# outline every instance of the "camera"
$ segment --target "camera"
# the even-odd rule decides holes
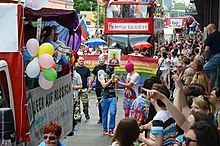
[[[107,66],[106,70],[106,74],[111,77],[111,76],[114,72],[114,67],[111,66]]]

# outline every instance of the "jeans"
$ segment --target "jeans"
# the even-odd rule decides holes
[[[205,74],[211,74],[211,79],[210,84],[211,82],[211,89],[214,84],[217,78],[215,78],[220,76],[218,75],[219,73],[220,73],[218,70],[218,72],[217,71],[218,69],[219,67],[220,69],[220,53],[215,54],[206,64],[205,64],[203,69]],[[218,73],[217,75],[215,75],[216,72]]]
[[[104,98],[101,100],[102,114],[102,118],[103,130],[106,130],[113,131],[115,127],[115,121],[117,108],[116,107],[116,101],[117,103],[116,97],[111,97],[113,98]],[[110,109],[110,115],[109,126],[108,123],[108,112]]]

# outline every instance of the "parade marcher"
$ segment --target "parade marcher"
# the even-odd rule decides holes
[[[55,122],[51,122],[45,126],[44,129],[44,141],[38,146],[64,146],[64,144],[60,141],[60,137],[62,132],[62,128],[61,125]]]
[[[114,134],[115,122],[117,107],[116,103],[117,103],[115,87],[116,84],[115,81],[116,80],[114,72],[114,68],[110,66],[109,65],[106,72],[103,70],[102,69],[98,71],[98,79],[101,84],[101,85],[103,88],[102,96],[101,100],[102,114],[102,118],[103,134],[106,135],[113,136]],[[108,113],[110,110],[110,118],[108,123]]]
[[[54,54],[54,58],[56,65],[57,77],[61,77],[62,75],[62,68],[63,64],[64,66],[69,64],[69,61],[66,55],[66,54],[60,52],[60,50],[63,50],[60,45],[55,42],[54,42],[53,38],[54,40],[54,33],[55,35],[54,29],[50,26],[45,26],[43,29],[41,36],[42,42],[40,43],[49,43],[53,45],[55,53]]]
[[[75,68],[73,65],[72,74],[72,84],[74,95],[74,97],[76,104],[75,110],[74,117],[75,120],[80,122],[81,120],[81,115],[80,106],[80,102],[79,93],[82,88],[82,80],[80,74],[76,72]]]
[[[90,69],[85,66],[84,65],[84,59],[83,57],[79,57],[78,60],[78,65],[75,69],[78,74],[80,74],[82,81],[82,88],[79,93],[79,99],[82,101],[83,105],[83,111],[85,115],[85,117],[87,120],[90,119],[88,108],[89,108],[88,90],[87,83],[89,79],[90,75]]]
[[[211,90],[215,85],[215,82],[217,78],[219,75],[218,71],[220,66],[220,32],[218,31],[217,30],[215,25],[213,24],[209,24],[207,27],[208,34],[209,34],[206,40],[205,45],[205,52],[204,50],[205,55],[205,59],[211,58],[210,59],[204,66],[204,73],[206,74],[210,74],[210,86]],[[218,81],[217,80],[217,84],[218,88],[220,86]],[[211,55],[211,56],[209,55],[210,53]]]
[[[102,110],[100,102],[101,100],[101,96],[102,88],[101,84],[98,79],[98,71],[102,69],[103,70],[106,72],[107,70],[107,66],[109,65],[105,64],[105,58],[103,54],[101,54],[98,59],[99,59],[99,65],[95,66],[95,67],[92,72],[93,75],[92,76],[89,83],[89,91],[91,91],[93,82],[94,82],[96,76],[96,81],[95,90],[98,102],[99,119],[100,120],[96,123],[98,124],[102,123]]]
[[[117,81],[119,85],[123,85],[121,86],[126,87],[125,90],[124,97],[125,97],[123,101],[123,108],[125,113],[125,117],[129,117],[131,108],[133,102],[138,96],[138,90],[140,79],[140,75],[134,70],[134,66],[133,62],[129,61],[127,61],[125,65],[125,70],[126,70],[128,74],[127,75],[126,80],[125,80],[122,75],[122,79],[124,82]]]
[[[80,75],[76,72],[75,67],[75,63],[72,68],[72,80],[73,96],[73,125],[72,130],[68,135],[68,136],[72,136],[74,134],[74,130],[75,126],[77,123],[78,120],[80,123],[81,119],[80,103],[79,100],[79,92],[82,88],[82,80]],[[78,59],[77,57],[76,59]]]

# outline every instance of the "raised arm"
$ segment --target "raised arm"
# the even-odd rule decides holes
[[[190,123],[186,118],[183,113],[172,104],[166,96],[162,94],[155,90],[148,90],[144,88],[141,88],[148,93],[146,94],[148,95],[150,99],[151,98],[155,100],[160,99],[166,106],[166,107],[169,111],[172,116],[176,122],[181,128],[184,132],[187,132],[190,127]]]
[[[178,75],[173,75],[173,78],[175,83],[176,89],[176,93],[174,98],[173,105],[183,113],[185,117],[188,117],[190,112],[190,110],[187,105],[184,92],[183,87],[183,85],[181,79],[183,73],[180,73],[179,77]]]
[[[112,84],[113,79],[114,81],[115,75],[113,73],[111,77],[107,82],[105,82],[105,78],[104,77],[100,77],[99,80],[103,88],[105,88],[110,85],[111,82]]]

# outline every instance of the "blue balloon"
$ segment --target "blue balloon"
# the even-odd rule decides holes
[[[40,77],[40,73],[34,78],[37,79]]]
[[[24,62],[25,62],[29,61],[31,56],[30,55],[27,50],[28,49],[24,49]]]

